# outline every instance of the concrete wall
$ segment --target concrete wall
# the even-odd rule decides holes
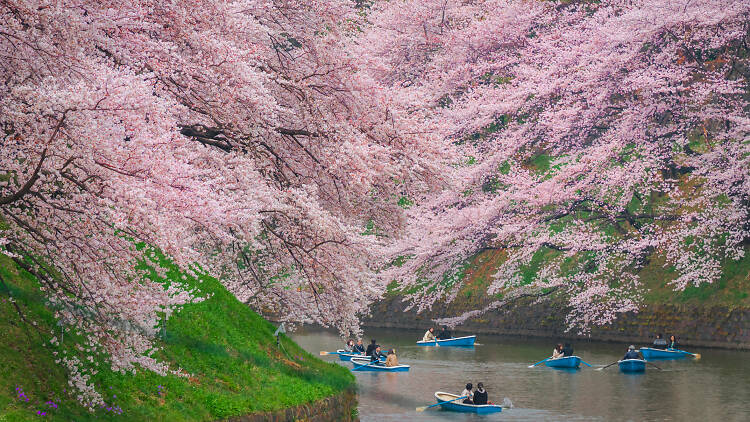
[[[273,412],[264,412],[241,416],[224,420],[226,422],[328,422],[336,421],[347,422],[358,421],[357,412],[357,405],[356,394],[354,390],[346,390],[340,394],[308,404],[293,407]]]
[[[590,335],[578,336],[574,331],[566,332],[565,317],[567,310],[560,302],[551,301],[535,304],[531,301],[522,300],[512,306],[490,312],[456,327],[455,331],[461,332],[566,339],[607,341],[644,344],[650,342],[656,333],[676,334],[682,345],[736,349],[750,349],[750,308],[731,309],[722,307],[704,307],[669,305],[652,306],[637,313],[624,314],[612,325],[592,328]],[[433,325],[433,318],[456,316],[461,313],[462,304],[438,305],[431,310],[418,315],[413,311],[404,311],[405,305],[396,298],[378,302],[371,308],[376,318],[363,321],[363,326],[421,329]]]

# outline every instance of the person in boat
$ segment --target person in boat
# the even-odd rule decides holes
[[[668,346],[669,349],[679,349],[678,341],[677,340],[675,335],[670,335]]]
[[[361,339],[358,339],[357,343],[356,344],[353,348],[353,353],[356,353],[364,355],[366,351]]]
[[[371,344],[368,345],[365,353],[367,356],[371,356],[373,351],[377,346],[376,341],[375,339],[371,339]]]
[[[562,350],[563,356],[567,357],[568,356],[573,356],[574,349],[570,343],[565,343],[565,344]]]
[[[350,353],[352,353],[354,349],[354,340],[350,339],[349,339],[346,344],[344,348],[345,352]]]
[[[623,360],[632,359],[642,359],[642,358],[639,352],[635,350],[635,346],[634,345],[630,345],[627,352],[626,353],[623,358]]]
[[[471,383],[467,383],[465,388],[460,395],[462,397],[466,397],[462,400],[464,404],[474,404],[473,399],[473,394],[472,390],[473,386]]]
[[[486,391],[483,386],[483,382],[479,382],[476,389],[473,394],[473,404],[478,405],[484,405],[488,404],[488,395]]]
[[[555,347],[554,349],[553,347],[552,359],[556,359],[560,358],[564,356],[563,351],[563,345],[559,342]]]
[[[450,331],[447,326],[443,326],[441,332],[439,333],[437,338],[441,340],[450,339],[452,338],[452,335]]]
[[[380,362],[381,353],[381,349],[380,345],[376,345],[375,350],[374,348],[370,356],[370,362]]]
[[[662,349],[662,350],[667,348],[667,342],[663,337],[661,333],[658,333],[652,347],[655,349]]]
[[[435,335],[434,334],[434,329],[435,328],[431,327],[425,333],[422,341],[428,342],[426,341],[435,341],[436,339]]]
[[[395,349],[390,349],[387,354],[385,365],[387,367],[392,367],[397,366],[399,365]]]

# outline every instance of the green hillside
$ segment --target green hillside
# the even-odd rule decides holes
[[[75,353],[77,335],[66,333],[60,347],[49,344],[53,331],[59,336],[60,328],[40,292],[38,282],[5,257],[0,256],[0,359],[0,421],[48,420],[75,421],[97,420],[204,421],[278,409],[314,401],[353,387],[354,378],[346,368],[319,360],[282,335],[283,351],[277,347],[273,334],[275,327],[236,299],[214,278],[205,275],[197,279],[187,276],[187,283],[199,290],[199,297],[210,297],[203,302],[187,305],[170,318],[163,329],[157,356],[173,369],[182,368],[190,377],[162,376],[146,371],[124,374],[112,372],[104,362],[99,363],[99,372],[91,378],[107,404],[91,413],[79,404],[67,383],[66,369],[54,362],[53,351]],[[184,275],[164,258],[153,258],[168,270],[166,284]]]

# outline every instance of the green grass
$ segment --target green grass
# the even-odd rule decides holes
[[[114,420],[184,421],[213,420],[263,411],[268,411],[310,402],[335,394],[354,385],[354,378],[346,368],[319,360],[282,335],[282,344],[287,353],[277,348],[273,334],[275,327],[236,299],[215,279],[209,276],[184,280],[189,286],[197,288],[201,297],[211,296],[203,302],[186,305],[167,321],[156,357],[170,364],[171,369],[182,368],[191,377],[162,376],[146,371],[124,374],[101,369],[92,379],[110,407],[117,406],[123,410],[119,416],[105,409],[90,412],[79,405],[67,384],[67,375],[64,368],[54,362],[53,350],[74,352],[74,341],[81,338],[67,332],[60,347],[48,344],[53,332],[59,336],[60,330],[34,278],[16,267],[10,260],[0,255],[0,276],[7,287],[0,286],[0,421],[40,420],[37,411],[47,411],[46,419],[65,421]],[[166,283],[180,279],[183,274],[163,258],[156,258],[168,271]],[[28,322],[22,321],[10,300],[12,296]],[[19,399],[17,388],[21,388],[29,402]],[[44,404],[51,399],[59,407],[55,410]],[[98,368],[109,368],[102,360]]]

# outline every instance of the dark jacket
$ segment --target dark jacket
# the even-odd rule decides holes
[[[475,405],[483,405],[487,404],[488,400],[488,395],[486,390],[485,390],[481,392],[477,389],[478,390],[474,391],[473,401]]]
[[[452,338],[452,334],[451,334],[450,330],[444,329],[440,331],[437,337],[439,339],[448,339]]]
[[[564,347],[562,351],[563,352],[563,356],[573,356],[573,347],[569,345],[565,347]]]
[[[375,362],[378,361],[379,363],[380,359],[381,353],[377,352],[376,348],[375,350],[374,348],[371,353],[370,358],[371,362]]]
[[[658,338],[654,340],[653,345],[652,347],[656,349],[666,349],[667,347],[667,342],[665,339],[661,338]]]
[[[370,357],[373,351],[377,346],[378,345],[370,344],[367,347],[365,354]]]
[[[674,341],[670,341],[668,344],[668,348],[673,349],[679,349],[679,346],[677,341],[676,340]]]
[[[634,350],[630,350],[624,355],[623,360],[632,359],[641,359],[640,353],[638,351]]]
[[[355,344],[353,352],[355,353],[364,354],[365,354],[366,351],[364,345]]]

